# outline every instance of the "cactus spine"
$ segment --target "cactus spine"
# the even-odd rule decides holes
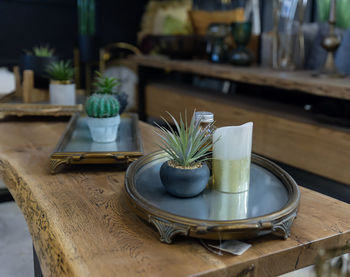
[[[86,112],[89,117],[100,118],[105,118],[117,116],[119,114],[119,110],[120,106],[118,100],[112,95],[108,94],[104,94],[94,93],[93,95],[89,97],[86,103]]]

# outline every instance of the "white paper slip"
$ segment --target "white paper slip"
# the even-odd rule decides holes
[[[207,245],[215,249],[220,250],[224,252],[230,253],[234,255],[241,255],[251,247],[251,244],[235,240],[226,240],[228,241],[224,241],[217,245],[211,244],[209,244]]]

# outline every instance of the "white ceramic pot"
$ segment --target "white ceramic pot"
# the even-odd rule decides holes
[[[108,118],[98,118],[88,117],[88,124],[93,141],[106,143],[107,142],[112,142],[116,140],[118,132],[118,130],[120,122],[120,117],[118,114],[117,116]]]
[[[50,83],[49,89],[50,95],[50,104],[55,105],[75,105],[76,103],[76,94],[75,85],[74,83],[70,84]]]

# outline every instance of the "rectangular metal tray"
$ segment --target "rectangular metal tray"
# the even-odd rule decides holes
[[[129,164],[143,155],[143,149],[138,124],[138,115],[133,113],[125,113],[121,115],[121,122],[119,127],[117,140],[115,142],[107,143],[98,143],[92,141],[87,124],[87,117],[76,113],[72,117],[65,131],[51,156],[50,163],[50,170],[54,175],[62,166],[72,164]]]

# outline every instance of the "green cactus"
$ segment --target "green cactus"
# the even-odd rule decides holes
[[[94,93],[93,95],[88,98],[85,106],[86,112],[89,117],[100,118],[105,118],[117,116],[119,113],[119,107],[120,109],[119,101],[112,95],[108,94],[104,94]]]

